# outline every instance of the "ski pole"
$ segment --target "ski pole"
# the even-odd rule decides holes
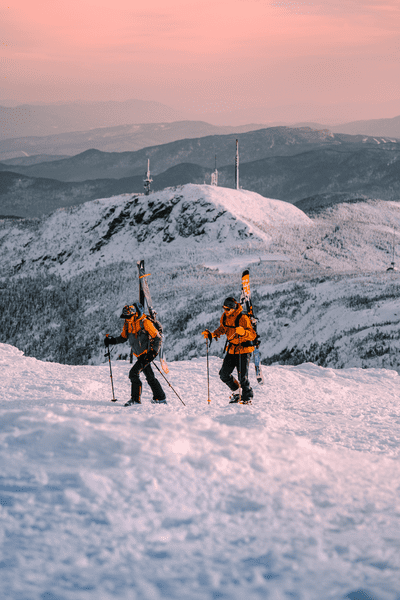
[[[186,405],[180,397],[176,391],[165,376],[159,368],[157,364],[153,361],[152,360],[152,364],[156,367],[158,371],[162,376],[165,380],[169,386],[173,391],[182,403],[185,407]]]
[[[110,350],[109,346],[105,346],[107,347],[107,353],[103,356],[107,357],[108,356],[110,372],[111,383],[112,391],[112,402],[116,402],[117,400],[115,397],[114,390],[112,372],[111,361],[111,357]],[[105,336],[108,337],[108,335]]]
[[[240,336],[238,336],[239,340],[238,348],[239,352],[238,372],[239,380],[239,402],[241,402],[242,398],[242,391],[241,372],[241,361],[240,342]]]
[[[207,335],[206,342],[206,347],[207,367],[207,381],[208,391],[208,395],[207,402],[208,400],[208,405],[210,405],[210,394],[209,375],[209,340]]]

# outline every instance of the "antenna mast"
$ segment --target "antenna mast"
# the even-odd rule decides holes
[[[150,186],[153,180],[151,179],[150,168],[150,159],[148,159],[147,171],[145,175],[146,175],[146,179],[144,179],[144,193],[145,195],[149,195],[150,191]]]
[[[239,154],[238,145],[238,141],[236,138],[236,146],[235,165],[235,187],[238,191],[239,187]]]
[[[392,256],[392,262],[391,267],[392,265],[393,270],[395,270],[395,226],[393,226],[393,246],[392,251],[393,249]]]
[[[391,266],[386,269],[386,271],[394,271],[398,270],[395,267],[395,226],[393,226],[393,233],[392,252],[392,259]]]
[[[211,185],[216,186],[218,186],[218,178],[217,161],[217,157],[215,154],[215,169],[213,173],[211,175]]]

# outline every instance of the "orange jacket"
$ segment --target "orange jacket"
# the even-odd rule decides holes
[[[125,342],[128,339],[134,355],[139,356],[148,351],[151,346],[156,351],[158,351],[161,343],[161,336],[150,320],[149,320],[144,313],[139,319],[135,315],[129,319],[126,319],[121,334],[117,339],[117,343]]]
[[[249,317],[245,314],[241,314],[243,310],[241,305],[239,305],[232,314],[228,315],[222,314],[220,321],[220,326],[211,335],[217,339],[222,335],[226,334],[229,343],[228,350],[228,354],[235,354],[250,353],[254,351],[254,347],[251,343],[256,337],[256,333],[253,328]],[[244,335],[239,337],[236,333],[236,328],[240,326],[246,330],[245,331]],[[236,318],[240,315],[239,319]]]

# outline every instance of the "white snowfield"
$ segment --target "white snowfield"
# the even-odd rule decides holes
[[[168,406],[152,406],[148,386],[144,383],[143,406],[124,408],[122,404],[129,397],[128,362],[112,362],[117,404],[111,403],[109,366],[69,366],[29,359],[13,347],[0,343],[0,461],[0,598],[16,600],[211,600],[219,598],[233,600],[398,600],[400,596],[400,378],[394,370],[326,369],[313,365],[264,367],[266,385],[258,386],[251,368],[255,396],[252,406],[228,405],[228,390],[217,378],[221,359],[210,358],[211,405],[207,404],[206,358],[170,364],[169,380],[187,405],[183,405],[160,377],[167,392]]]
[[[197,244],[204,250],[210,249],[210,256],[215,255],[216,246],[224,244],[224,253],[227,247],[243,243],[247,246],[253,244],[269,244],[275,236],[280,236],[282,226],[296,227],[300,225],[310,226],[312,222],[303,212],[291,204],[278,200],[267,199],[254,192],[202,185],[189,184],[153,193],[148,196],[124,194],[119,196],[91,201],[75,207],[59,210],[41,219],[35,230],[29,229],[21,231],[19,224],[6,224],[0,232],[0,244],[3,264],[30,273],[44,267],[61,275],[71,276],[82,270],[86,271],[131,257],[132,253],[153,254],[164,250],[175,251],[182,249],[197,251]]]

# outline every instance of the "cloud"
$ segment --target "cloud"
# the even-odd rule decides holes
[[[281,12],[285,14],[311,14],[311,9],[314,5],[310,2],[305,2],[293,0],[273,0],[269,5],[277,9]]]
[[[345,18],[349,15],[357,16],[361,18],[369,15],[381,20],[390,19],[396,14],[400,15],[400,6],[397,0],[323,0],[306,1],[298,0],[270,0],[269,6],[283,14],[292,14],[305,15],[303,14],[326,16],[341,17]]]

